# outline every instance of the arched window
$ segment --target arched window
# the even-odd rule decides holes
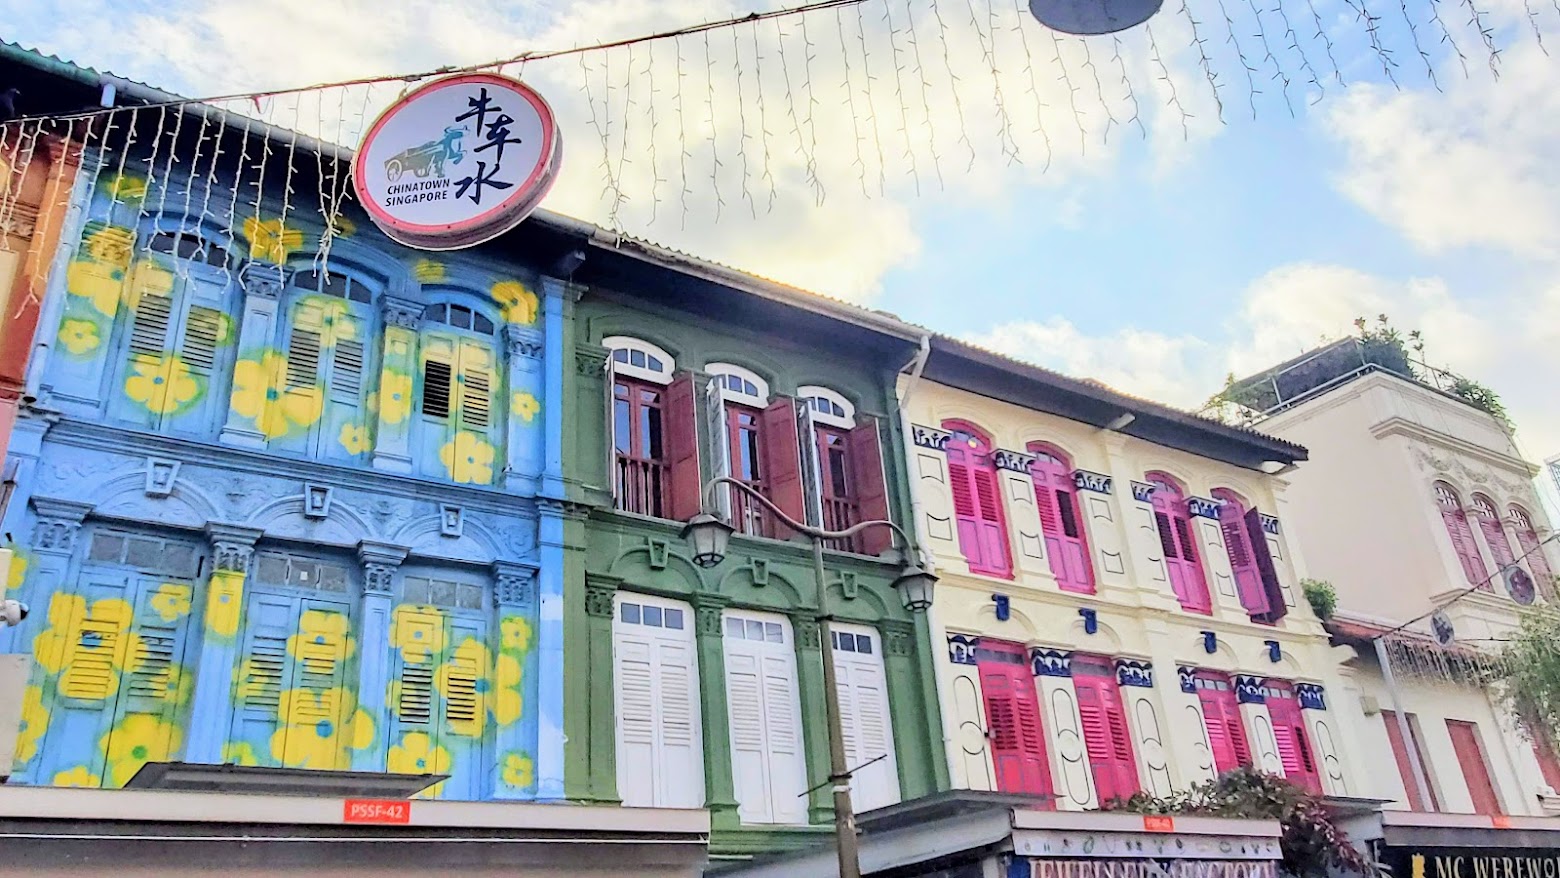
[[[487,485],[495,483],[495,470],[503,467],[502,445],[504,414],[503,372],[494,336],[498,322],[473,302],[433,302],[425,310],[420,341],[420,377],[418,419],[419,465],[423,473],[444,477],[460,483]]]
[[[1070,460],[1060,451],[1052,446],[1040,443],[1031,443],[1027,450],[1037,458],[1031,471],[1042,529],[1045,538],[1050,567],[1062,590],[1091,594],[1095,592],[1095,582],[1087,537]]]
[[[1145,475],[1146,480],[1153,485],[1152,504],[1164,560],[1174,593],[1185,610],[1202,613],[1211,613],[1211,600],[1204,570],[1197,550],[1185,491],[1177,480],[1161,471]]]
[[[953,434],[947,445],[947,459],[960,547],[973,572],[1012,579],[1012,565],[996,469],[991,457],[993,446],[989,435],[964,421],[946,421],[941,427]]]
[[[267,412],[262,428],[273,448],[325,459],[360,460],[370,449],[371,428],[367,418],[365,400],[373,382],[370,342],[374,323],[370,305],[375,287],[362,279],[340,272],[305,268],[292,273],[283,303],[284,324],[279,345],[285,358],[277,400]]]
[[[844,530],[864,520],[883,520],[889,516],[882,459],[881,440],[876,419],[869,416],[857,421],[854,406],[839,393],[824,387],[805,385],[797,388],[802,436],[812,435],[812,448],[803,448],[808,481],[818,485],[818,508],[811,511],[826,530]],[[871,555],[879,554],[893,543],[887,528],[871,528],[846,539],[832,542],[830,548]]]
[[[1471,504],[1481,532],[1494,562],[1499,570],[1503,571],[1515,563],[1515,557],[1495,504],[1484,494],[1474,494],[1471,499]]]
[[[706,389],[706,401],[716,441],[716,473],[732,477],[764,495],[793,519],[800,520],[806,515],[801,481],[800,444],[796,428],[796,411],[792,400],[784,397],[771,404],[768,382],[750,370],[728,363],[710,363],[705,367],[712,377]],[[770,537],[785,537],[785,531],[761,505],[734,487],[726,494],[731,523],[742,533]]]
[[[1453,547],[1468,583],[1476,585],[1482,583],[1485,590],[1489,590],[1489,584],[1485,582],[1487,574],[1483,560],[1480,555],[1459,496],[1455,489],[1445,481],[1436,481],[1433,486],[1436,502]]]
[[[601,341],[610,351],[607,367],[607,382],[610,388],[609,405],[610,432],[613,437],[612,474],[617,508],[644,515],[666,518],[670,487],[667,434],[673,427],[668,423],[665,412],[667,393],[675,368],[675,361],[666,351],[641,339],[613,335]],[[692,432],[691,417],[687,424],[676,425],[678,429]]]
[[[1255,621],[1275,622],[1286,614],[1287,609],[1258,511],[1232,490],[1218,487],[1210,493],[1217,502],[1220,527],[1241,603]]]
[[[113,261],[116,272],[104,287],[117,297],[117,366],[109,410],[111,417],[149,429],[200,436],[210,435],[227,407],[227,373],[231,368],[238,325],[229,315],[234,312],[232,275],[226,268],[228,253],[220,244],[192,230],[151,232],[142,250],[131,252],[128,230],[92,220],[83,230],[83,273]]]
[[[1509,507],[1510,520],[1517,542],[1533,575],[1540,593],[1547,599],[1553,600],[1555,584],[1553,573],[1540,543],[1530,515],[1523,507],[1514,504]]]
[[[728,401],[763,408],[769,404],[769,385],[765,380],[751,371],[739,366],[727,363],[711,363],[706,366],[706,372],[721,379],[722,396]]]
[[[804,385],[797,388],[797,397],[807,404],[813,413],[812,417],[815,423],[842,428],[848,430],[855,426],[855,407],[851,402],[835,391],[820,386]]]

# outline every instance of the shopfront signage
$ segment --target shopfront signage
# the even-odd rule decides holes
[[[411,806],[409,801],[401,800],[345,799],[343,809],[343,822],[355,824],[380,824],[405,825],[409,823]]]
[[[1520,847],[1500,848],[1490,847],[1449,848],[1406,846],[1389,846],[1381,849],[1380,860],[1392,869],[1392,874],[1398,878],[1557,878],[1560,874],[1560,849],[1552,848]]]
[[[369,128],[354,159],[353,179],[356,192],[373,222],[389,237],[404,245],[429,250],[449,250],[476,245],[514,228],[537,207],[556,179],[561,158],[559,130],[551,108],[537,92],[518,80],[491,73],[466,73],[438,79],[412,90],[390,105]]]
[[[1174,817],[1167,815],[1144,815],[1143,820],[1144,830],[1148,832],[1165,833],[1174,832]]]

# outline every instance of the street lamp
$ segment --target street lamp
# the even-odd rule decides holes
[[[846,539],[870,527],[889,527],[902,546],[903,566],[893,584],[908,612],[923,613],[930,607],[937,577],[913,561],[910,540],[902,528],[888,520],[864,521],[840,531],[830,531],[796,522],[754,488],[734,478],[716,477],[705,484],[703,494],[706,508],[714,508],[715,489],[726,483],[755,500],[785,525],[809,538],[813,549],[817,608],[825,686],[831,697],[826,700],[830,769],[840,878],[861,878],[854,816],[849,785],[852,772],[845,762],[830,618],[825,610],[825,575],[823,547],[825,541]],[[702,512],[689,519],[680,533],[689,544],[695,565],[705,568],[717,566],[724,558],[733,526],[709,512]]]

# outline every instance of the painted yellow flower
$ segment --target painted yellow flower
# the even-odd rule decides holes
[[[531,624],[526,617],[515,615],[511,615],[502,617],[501,626],[502,649],[506,652],[524,653],[529,647],[533,633]]]
[[[229,742],[224,744],[221,758],[224,764],[244,766],[254,766],[260,764],[260,759],[251,743],[243,741]]]
[[[451,762],[449,753],[444,747],[434,746],[429,734],[421,732],[412,732],[404,735],[398,743],[390,747],[387,761],[388,771],[395,773],[418,774],[443,773],[448,772]]]
[[[507,726],[519,720],[523,712],[523,695],[520,688],[522,680],[522,666],[520,660],[510,654],[500,654],[495,661],[492,697],[489,702],[494,721],[499,726]]]
[[[47,627],[33,639],[33,651],[35,660],[44,671],[51,674],[58,673],[64,665],[68,653],[67,648],[73,622],[86,611],[86,599],[78,595],[58,592],[51,596],[47,616]]]
[[[431,656],[442,652],[444,645],[444,626],[442,617],[436,612],[429,612],[421,609],[416,605],[404,604],[396,607],[392,614],[391,635],[391,646],[402,651],[403,662],[422,663],[428,661]]]
[[[294,657],[300,660],[331,658],[335,661],[345,661],[352,654],[355,644],[350,635],[350,624],[346,615],[339,612],[312,609],[303,611],[299,623],[299,633],[289,638],[288,651]]]
[[[192,590],[190,586],[174,583],[163,583],[158,586],[156,591],[149,597],[149,604],[164,622],[171,622],[189,613],[191,608]]]
[[[411,375],[386,369],[382,371],[379,394],[380,415],[387,424],[399,424],[407,419],[411,410],[413,394],[413,380]]]
[[[79,765],[70,769],[56,773],[51,782],[53,786],[96,788],[101,786],[101,779],[98,775],[94,774],[84,765]]]
[[[18,549],[13,551],[7,576],[7,590],[12,591],[20,589],[24,582],[29,561],[24,551]]]
[[[204,624],[208,635],[226,639],[236,635],[241,614],[245,576],[241,571],[217,570],[212,573],[209,585]]]
[[[511,412],[529,424],[540,410],[540,405],[537,399],[531,393],[522,391],[513,394],[511,404]]]
[[[97,324],[91,320],[79,319],[66,319],[62,321],[58,337],[61,344],[70,354],[79,356],[90,352],[98,348],[101,342]]]
[[[164,761],[179,748],[182,742],[182,731],[175,725],[164,721],[151,714],[131,713],[100,739],[99,746],[105,751],[108,761],[110,786],[120,788],[148,761]]]
[[[109,181],[107,189],[112,199],[118,202],[134,205],[139,203],[145,198],[148,188],[148,182],[146,178],[132,174],[118,173]]]
[[[351,692],[340,687],[326,690],[290,689],[280,694],[279,715],[284,722],[272,735],[269,744],[272,757],[286,766],[319,769],[339,769],[349,765],[348,748],[360,749],[372,742],[373,722],[360,723],[357,716],[365,712],[355,709]]]
[[[36,754],[38,745],[48,726],[50,714],[42,695],[42,687],[34,685],[25,687],[21,710],[21,723],[16,741],[14,758],[18,765],[27,763]]]
[[[444,264],[428,259],[420,259],[413,267],[414,276],[421,283],[437,283],[446,279],[447,274]]]
[[[235,364],[232,399],[232,406],[239,415],[253,420],[260,431],[269,439],[285,435],[296,426],[307,426],[318,420],[323,410],[323,393],[318,386],[282,390],[286,366],[286,357],[275,351],[265,351],[259,359],[242,359]]]
[[[502,764],[501,777],[505,784],[516,789],[528,789],[534,784],[534,762],[527,754],[516,752],[512,752],[505,755]]]
[[[148,294],[168,297],[172,295],[175,283],[174,274],[150,259],[137,262],[130,274],[130,283],[123,288],[123,303],[132,309],[138,307],[143,297]]]
[[[494,300],[502,309],[502,316],[508,322],[522,324],[531,324],[535,322],[538,308],[538,300],[536,295],[519,282],[511,280],[498,282],[493,285],[490,292]]]
[[[343,424],[338,436],[338,441],[342,448],[352,455],[359,455],[368,450],[370,446],[368,432],[365,426],[349,422]]]
[[[97,312],[111,317],[116,313],[124,284],[124,270],[93,261],[78,259],[71,262],[67,269],[66,288],[68,294],[87,300]]]
[[[341,341],[348,341],[357,338],[357,323],[347,302],[331,296],[316,295],[301,300],[305,305],[318,310],[318,315],[321,346],[330,347]]]
[[[439,457],[454,482],[486,485],[492,483],[493,475],[492,466],[495,454],[494,447],[475,434],[461,430],[440,448]]]
[[[49,626],[35,638],[33,646],[36,661],[49,674],[65,671],[60,683],[62,689],[69,689],[73,683],[70,658],[105,657],[116,670],[123,670],[126,657],[134,654],[134,638],[129,632],[133,614],[131,605],[123,599],[109,598],[93,601],[90,605],[81,596],[57,593],[52,597],[48,614]],[[103,688],[94,679],[91,687],[95,692]],[[116,679],[111,682],[110,695],[117,686]],[[94,663],[92,677],[96,677],[98,666]]]
[[[350,218],[339,214],[330,221],[331,232],[335,238],[349,238],[355,235],[357,231],[356,225]]]
[[[490,670],[490,654],[487,646],[477,639],[468,637],[453,650],[448,660],[440,665],[435,675],[435,686],[447,705],[445,713],[451,732],[466,737],[478,738],[482,735],[486,722],[486,710],[482,702],[491,687]]]
[[[200,395],[202,389],[200,383],[179,356],[170,354],[158,357],[136,357],[132,367],[133,373],[126,379],[124,389],[129,398],[141,404],[154,414],[170,414],[180,410]]]
[[[129,267],[135,236],[134,231],[129,227],[105,224],[99,221],[87,222],[84,229],[80,254],[87,259],[122,271]]]
[[[243,221],[243,236],[250,242],[249,258],[280,265],[286,263],[291,253],[303,246],[304,236],[302,230],[286,227],[281,218],[263,220],[252,216]]]

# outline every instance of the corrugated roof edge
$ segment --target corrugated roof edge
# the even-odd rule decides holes
[[[1308,457],[1303,447],[1254,430],[1231,426],[1153,401],[1135,397],[1098,383],[1077,379],[994,352],[886,314],[678,251],[646,240],[614,232],[589,222],[540,208],[529,219],[583,239],[596,247],[626,254],[670,271],[695,276],[756,296],[852,324],[902,340],[917,341],[930,336],[947,352],[1005,370],[1018,377],[1100,399],[1141,415],[1163,417],[1187,429],[1208,431],[1215,435],[1283,453],[1292,462]],[[130,87],[133,96],[150,101],[181,100],[179,96],[141,82],[87,68],[10,42],[0,41],[0,54],[52,73],[87,82],[93,77]],[[318,140],[263,122],[261,131],[289,136],[299,145],[350,163],[354,151],[348,147]],[[200,104],[202,113],[209,110],[227,115],[227,111]]]

